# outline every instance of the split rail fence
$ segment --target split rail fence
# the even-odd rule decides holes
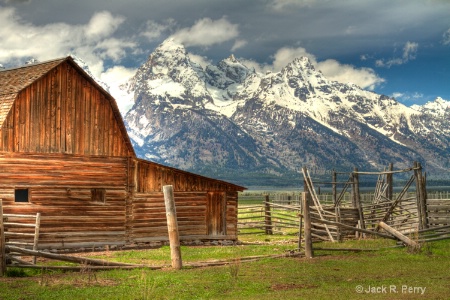
[[[38,249],[40,222],[41,216],[39,212],[35,215],[17,214],[3,214],[2,200],[0,198],[0,276],[5,273],[8,262],[12,263],[15,262],[24,263],[19,257],[20,253],[11,252],[7,253],[5,249],[10,246],[15,247],[31,249],[35,251]],[[32,264],[36,264],[36,256],[32,256]]]
[[[301,205],[292,201],[291,205],[282,203],[275,203],[269,198],[269,194],[262,197],[239,197],[241,203],[238,208],[238,229],[239,235],[252,234],[277,234],[290,232],[296,234],[299,232],[299,218],[298,216],[301,211]]]
[[[426,190],[426,175],[422,175],[422,166],[416,162],[411,168],[400,170],[394,170],[391,163],[386,170],[379,172],[362,172],[355,168],[352,172],[333,172],[331,182],[318,182],[313,180],[306,168],[302,169],[304,181],[304,193],[279,193],[251,198],[250,196],[240,196],[238,211],[238,229],[240,235],[253,233],[266,234],[287,233],[301,235],[304,228],[301,217],[303,210],[302,195],[310,196],[311,238],[315,241],[340,241],[344,239],[365,237],[367,235],[376,235],[393,238],[380,225],[380,221],[402,235],[416,234],[420,241],[450,238],[450,199],[443,199],[448,193],[428,194]],[[360,176],[376,176],[376,183],[373,193],[360,193]],[[320,195],[320,187],[326,184],[331,185],[332,194]],[[394,179],[399,176],[404,184],[394,193]]]

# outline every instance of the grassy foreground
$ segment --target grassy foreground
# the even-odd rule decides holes
[[[410,251],[406,248],[387,248],[396,244],[392,241],[380,239],[372,240],[349,241],[339,244],[325,243],[315,244],[316,247],[328,248],[332,247],[370,249],[381,249],[376,251],[364,252],[336,251],[316,251],[316,257],[312,259],[300,258],[268,258],[253,262],[240,262],[241,257],[257,255],[282,254],[296,247],[295,241],[275,240],[271,236],[271,242],[259,245],[218,246],[208,247],[182,247],[183,262],[187,263],[217,259],[233,259],[229,265],[203,268],[193,268],[185,267],[178,272],[169,267],[158,270],[143,269],[102,271],[94,272],[87,269],[82,272],[70,272],[12,269],[8,269],[8,276],[0,279],[0,299],[192,299],[370,299],[450,299],[450,240],[425,244],[421,251]],[[155,265],[170,265],[170,247],[163,247],[158,249],[109,252],[95,255],[94,257],[117,261]],[[254,241],[259,238],[247,237]]]

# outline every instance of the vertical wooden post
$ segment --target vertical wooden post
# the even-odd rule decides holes
[[[0,277],[5,275],[6,273],[6,260],[5,241],[4,227],[3,214],[2,199],[0,199]]]
[[[33,250],[36,251],[38,250],[38,245],[40,228],[40,224],[41,214],[39,213],[36,214],[35,231],[33,247]],[[36,256],[33,256],[33,264],[36,264]]]
[[[335,209],[335,221],[338,223],[340,223],[340,208],[338,203],[337,202],[337,174],[335,170],[333,170],[332,179],[332,198]],[[341,238],[341,230],[339,226],[337,226],[336,231],[336,238],[339,243],[342,239]]]
[[[173,185],[167,185],[163,186],[163,190],[166,210],[166,214],[168,230],[171,255],[172,267],[178,270],[182,268],[181,250],[180,245],[177,218],[174,198]]]
[[[425,201],[426,194],[424,184],[424,179],[422,173],[422,168],[420,163],[418,162],[414,162],[415,171],[417,201],[419,214],[419,229],[424,229],[428,227],[427,223],[426,200]]]
[[[419,176],[419,164],[416,160],[414,163],[414,174],[416,185],[416,199],[418,215],[419,225],[419,230],[424,229],[423,224],[423,215],[422,202],[421,181],[420,183],[421,178]]]
[[[300,213],[299,220],[299,230],[298,247],[299,251],[301,251],[301,242],[302,238],[303,222],[303,217]]]
[[[359,186],[359,181],[358,168],[355,167],[354,170],[353,176],[353,180],[354,194],[356,207],[358,210],[359,217],[360,223],[360,227],[361,229],[365,229],[364,215],[362,206],[361,201]]]
[[[427,204],[428,196],[426,187],[427,185],[427,181],[426,172],[422,177],[422,183],[421,181],[422,187],[422,207],[424,214],[424,227],[429,229],[428,220]]]
[[[265,234],[270,235],[274,234],[273,233],[272,226],[271,211],[269,199],[269,195],[265,195]]]
[[[386,176],[386,182],[388,186],[386,190],[386,198],[390,200],[391,202],[393,199],[393,174],[391,173],[387,173]],[[388,167],[388,171],[391,172],[393,171],[393,163],[390,163]]]
[[[310,194],[304,191],[303,196],[303,212],[304,224],[305,246],[305,256],[308,258],[313,258],[314,254],[313,252],[312,241],[311,228],[310,207]]]

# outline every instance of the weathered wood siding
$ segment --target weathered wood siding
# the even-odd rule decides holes
[[[132,240],[136,242],[143,242],[168,240],[167,223],[163,192],[157,193],[135,194],[133,204],[133,219]],[[198,236],[205,237],[207,234],[206,221],[206,193],[201,192],[195,193],[174,193],[180,238],[185,239],[194,236]]]
[[[135,166],[135,171],[136,184],[133,196],[132,222],[132,230],[131,239],[136,242],[145,242],[168,239],[166,215],[162,187],[169,184],[174,186],[174,194],[178,224],[180,232],[180,239],[184,240],[197,239],[215,239],[219,238],[236,239],[237,217],[237,191],[227,191],[230,187],[222,182],[170,168],[165,167],[149,162],[137,160]]]
[[[228,183],[222,181],[209,178],[187,172],[181,170],[168,167],[151,162],[138,159],[135,164],[135,171],[136,192],[142,193],[151,192],[161,192],[164,185],[173,185],[175,191],[237,191],[239,188]]]
[[[445,226],[450,224],[450,199],[427,199],[427,221],[430,228],[434,227]]]
[[[125,156],[129,155],[129,150],[123,130],[121,131],[118,118],[111,105],[111,100],[89,80],[68,63],[64,62],[20,92],[3,124],[0,134],[0,152],[7,152],[67,153],[65,154],[88,155]]]
[[[235,237],[237,240],[237,234],[238,234],[237,230],[238,216],[238,193],[236,192],[226,192],[226,233],[228,236]]]
[[[41,232],[39,242],[39,248],[76,248],[97,245],[120,245],[126,243],[126,201],[128,194],[127,174],[128,170],[128,159],[122,158],[77,156],[57,154],[36,155],[14,154],[0,154],[0,197],[3,201],[4,212],[11,214],[32,214],[41,213]],[[30,203],[16,203],[14,194],[15,188],[28,188],[30,195]],[[92,189],[99,189],[105,192],[104,202],[92,201]]]

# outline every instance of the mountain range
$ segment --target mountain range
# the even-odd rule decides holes
[[[121,86],[122,93],[134,106],[123,116],[137,154],[142,157],[159,163],[247,186],[295,186],[301,184],[300,170],[305,165],[316,175],[326,175],[331,170],[351,171],[354,167],[367,171],[382,170],[391,162],[396,169],[410,168],[414,161],[419,161],[430,176],[437,179],[449,177],[450,163],[450,102],[439,98],[422,106],[407,107],[393,98],[362,89],[355,85],[328,80],[320,71],[316,70],[308,58],[299,56],[278,72],[259,73],[231,55],[214,65],[202,66],[191,60],[184,46],[169,38],[158,46],[128,82]]]

